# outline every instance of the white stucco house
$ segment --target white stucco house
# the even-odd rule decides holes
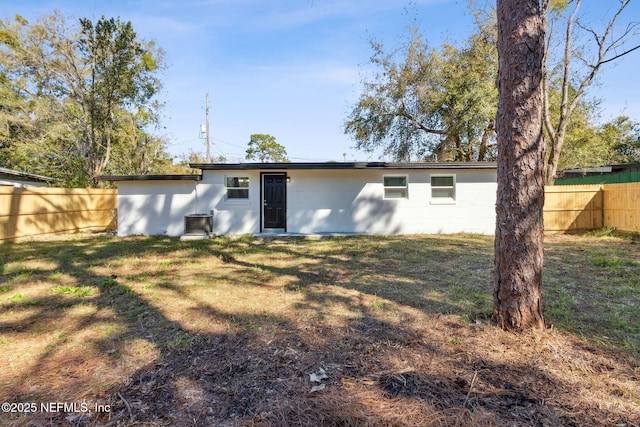
[[[456,163],[330,162],[326,163],[286,163],[190,164],[192,168],[200,169],[203,173],[195,175],[104,176],[103,180],[118,181],[118,234],[122,236],[137,234],[179,236],[191,231],[185,217],[202,217],[211,223],[213,235],[278,233],[297,234],[352,233],[389,235],[393,234],[448,233],[466,232],[492,234],[495,230],[496,164],[486,162]]]

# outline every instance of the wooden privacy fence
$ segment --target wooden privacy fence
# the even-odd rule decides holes
[[[586,185],[546,186],[545,191],[545,201],[544,210],[545,232],[556,233],[571,231],[590,230],[605,227],[615,228],[619,230],[636,232],[640,231],[640,183],[626,183],[622,184]]]
[[[104,230],[115,229],[117,214],[117,190],[109,189],[86,189],[44,188],[34,187],[26,188],[0,187],[0,241],[12,241],[29,236],[63,232],[72,232],[86,230]]]
[[[626,231],[640,232],[640,182],[635,183],[615,184],[603,184],[604,202],[604,226],[616,228],[616,229]]]
[[[545,190],[544,221],[545,232],[558,233],[569,231],[587,230],[601,228],[603,227],[603,194],[601,185],[568,185],[564,186],[547,186]]]

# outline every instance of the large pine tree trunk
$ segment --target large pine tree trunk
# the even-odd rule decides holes
[[[521,331],[531,328],[544,328],[542,305],[544,162],[542,69],[544,57],[545,39],[540,0],[497,0],[499,69],[498,82],[499,102],[496,123],[498,150],[498,184],[496,210],[494,315],[501,327],[508,330]]]

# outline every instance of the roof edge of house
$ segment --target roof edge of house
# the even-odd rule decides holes
[[[202,174],[185,174],[183,175],[109,175],[101,176],[100,179],[104,181],[202,181]]]
[[[19,171],[0,167],[0,173],[2,174],[36,182],[57,182],[61,181],[60,179],[48,177],[40,175]]]
[[[292,162],[290,163],[190,163],[189,167],[205,170],[308,170],[316,169],[337,170],[362,169],[497,169],[497,162],[418,162],[414,163],[396,162]]]

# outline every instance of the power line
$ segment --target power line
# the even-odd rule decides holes
[[[198,140],[200,138],[194,138],[194,139],[182,141],[180,142],[167,142],[166,145],[168,146],[172,146],[181,145],[193,142]]]
[[[245,146],[240,146],[223,140],[216,138],[212,137],[213,140],[224,143],[225,144],[233,146],[237,148],[245,149],[247,147]]]

